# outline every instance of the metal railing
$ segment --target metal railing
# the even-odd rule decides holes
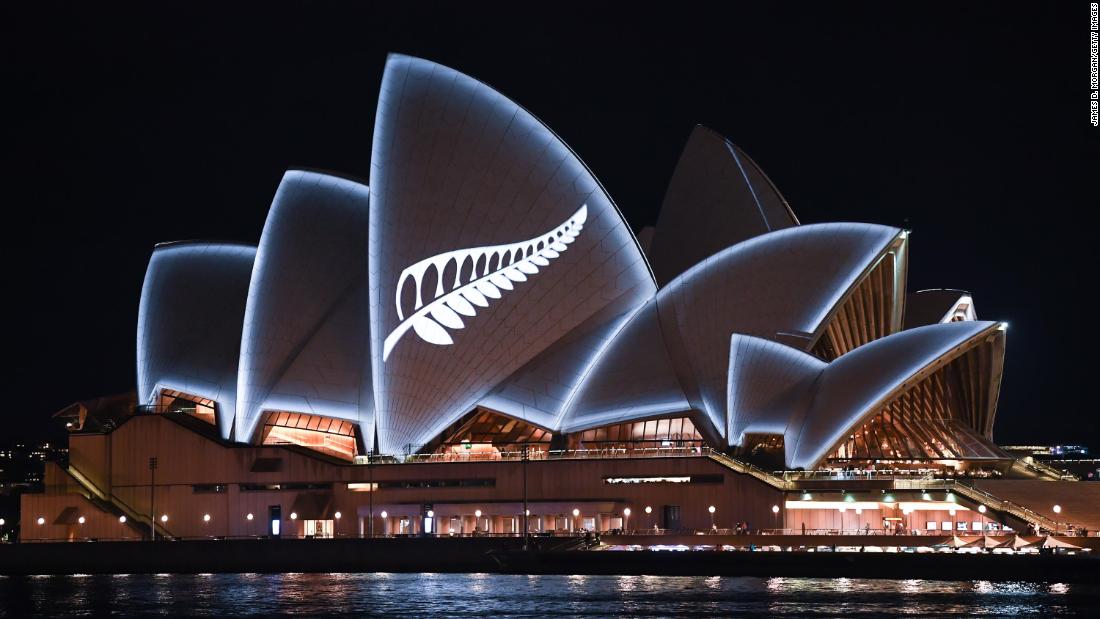
[[[942,490],[954,492],[995,510],[1013,515],[1025,522],[1032,523],[1048,530],[1057,532],[1060,524],[1026,507],[998,497],[975,487],[956,480],[948,480],[936,479],[934,480],[895,480],[894,485],[895,489],[930,490]]]
[[[528,450],[527,459],[531,461],[548,460],[596,459],[671,457],[704,457],[712,450],[702,447],[647,447],[634,449],[616,448],[562,450]],[[374,456],[371,460],[371,464],[410,464],[414,463],[520,461],[524,459],[524,451],[495,451],[491,452],[412,454],[400,458],[392,456]]]
[[[1028,471],[1041,476],[1046,476],[1057,480],[1070,481],[1079,481],[1078,477],[1065,471],[1057,469],[1041,461],[1024,459],[1015,460],[1014,465],[1023,468]]]
[[[65,470],[91,495],[125,515],[127,519],[135,525],[139,523],[147,524],[144,516],[113,494],[108,495],[73,465],[69,463]],[[158,524],[153,520],[157,533],[162,536],[172,538],[172,534],[162,524]]]
[[[791,482],[750,464],[730,457],[720,452],[708,448],[706,455],[715,461],[737,472],[749,475],[781,491],[789,491],[793,486]]]

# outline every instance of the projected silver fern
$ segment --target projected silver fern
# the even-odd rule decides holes
[[[582,205],[576,212],[556,228],[534,238],[516,243],[448,251],[420,261],[404,269],[399,277],[395,295],[395,303],[400,323],[385,339],[383,349],[383,362],[400,340],[411,328],[423,341],[437,345],[452,345],[453,340],[448,330],[458,330],[466,327],[462,317],[476,317],[478,307],[488,307],[490,303],[540,271],[567,249],[580,233],[587,218],[587,205]],[[414,285],[416,296],[412,314],[406,319],[402,305],[402,294],[407,284]],[[425,276],[434,271],[436,278],[431,300],[425,304]],[[453,260],[455,265],[452,278],[445,277]]]

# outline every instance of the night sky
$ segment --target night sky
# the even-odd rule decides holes
[[[41,436],[52,412],[73,401],[133,389],[136,317],[143,273],[155,242],[197,238],[257,243],[278,180],[288,167],[320,168],[367,178],[377,92],[386,56],[391,51],[426,57],[477,77],[519,102],[555,130],[596,173],[635,230],[653,224],[674,164],[694,123],[706,124],[736,142],[759,163],[787,198],[802,222],[863,221],[911,228],[909,288],[954,287],[972,291],[980,318],[1009,321],[1007,362],[995,433],[998,442],[1086,442],[1100,449],[1095,393],[1095,241],[1088,216],[1096,209],[1099,134],[1088,119],[1088,3],[892,3],[888,5],[736,3],[721,10],[677,1],[658,13],[643,3],[591,6],[598,3],[391,3],[335,5],[254,3],[253,9],[154,3],[108,10],[92,2],[52,8],[41,3],[3,3],[0,25],[6,333],[5,426],[0,438]]]

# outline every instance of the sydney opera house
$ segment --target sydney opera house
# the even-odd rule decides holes
[[[597,179],[574,152],[532,114],[480,81],[429,61],[394,54],[387,63],[379,95],[370,167],[362,179],[308,170],[289,170],[276,190],[258,246],[192,241],[158,244],[150,258],[141,295],[136,337],[136,393],[78,402],[56,415],[70,429],[70,461],[48,469],[46,492],[22,497],[21,537],[26,540],[166,536],[344,536],[647,530],[810,529],[963,531],[1060,527],[1089,520],[1087,501],[1061,473],[1005,454],[992,440],[1006,341],[1006,323],[978,319],[971,294],[957,290],[906,291],[909,231],[870,223],[803,224],[759,166],[730,141],[701,126],[692,131],[672,176],[656,224],[635,234]]]

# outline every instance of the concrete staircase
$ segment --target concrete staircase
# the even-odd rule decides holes
[[[88,499],[98,507],[116,516],[126,516],[128,525],[138,533],[143,535],[148,532],[148,516],[139,514],[127,504],[114,495],[108,495],[75,467],[70,464],[64,469],[79,485],[87,494]],[[155,523],[156,534],[168,540],[174,537],[168,529],[161,524]]]

